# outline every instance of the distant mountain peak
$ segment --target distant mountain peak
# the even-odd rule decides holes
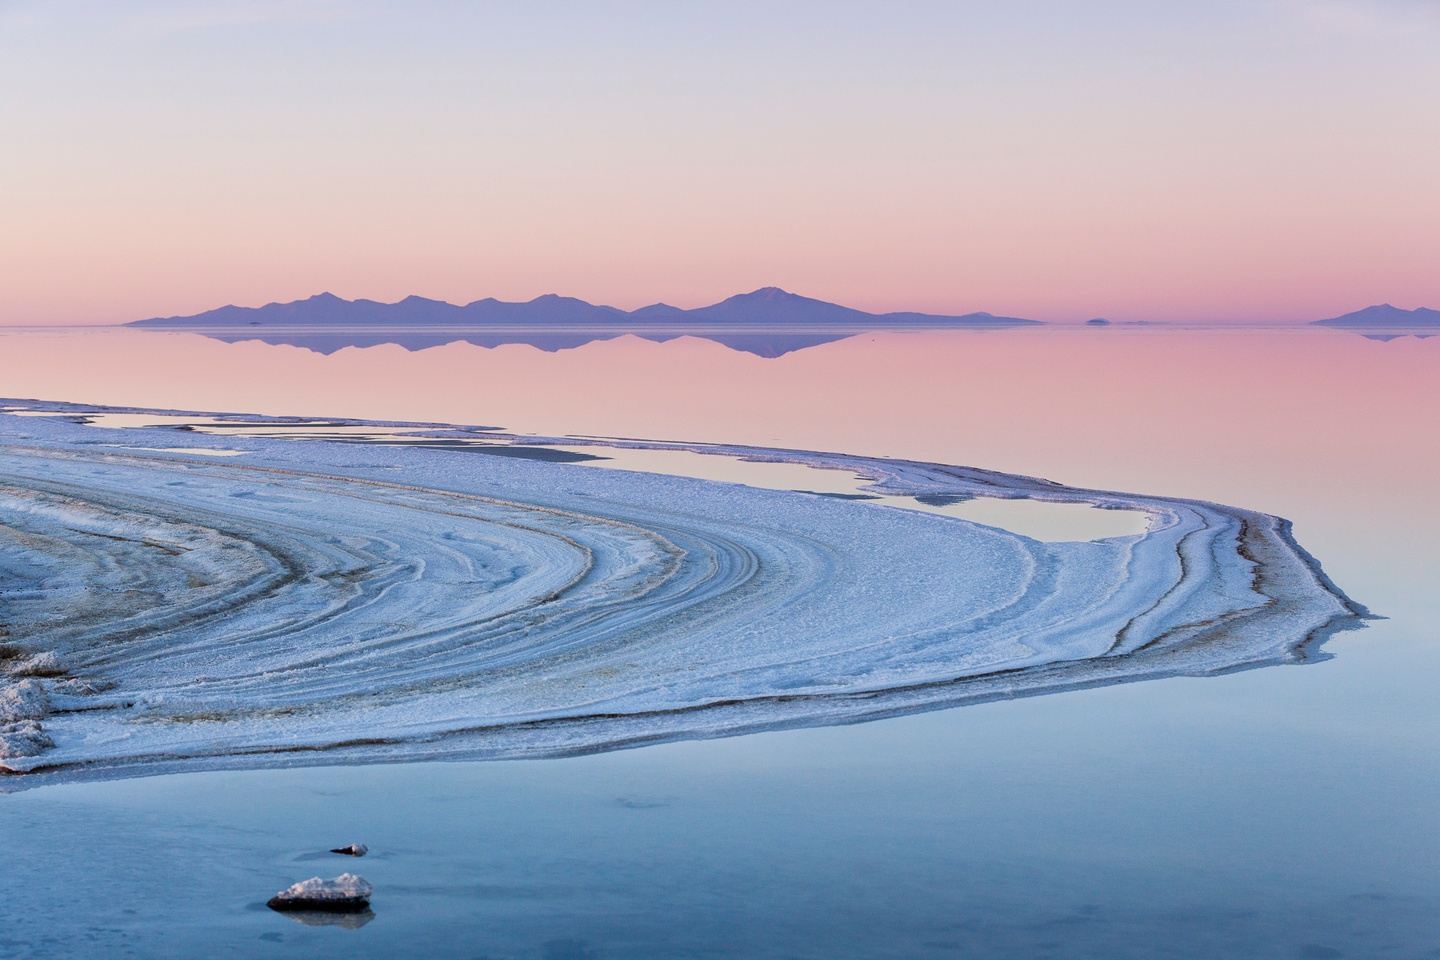
[[[766,303],[789,302],[823,302],[788,291],[776,286],[765,286],[752,291],[733,295],[721,303],[742,302],[757,302]]]
[[[642,321],[683,320],[688,315],[688,311],[670,304],[662,302],[657,302],[639,308],[630,312],[627,316]]]
[[[1374,329],[1378,328],[1403,329],[1418,327],[1430,328],[1440,325],[1440,310],[1421,307],[1410,310],[1396,307],[1388,302],[1370,306],[1335,317],[1314,321],[1318,325],[1350,329]]]

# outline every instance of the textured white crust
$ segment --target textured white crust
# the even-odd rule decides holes
[[[971,702],[1164,675],[1212,673],[1302,659],[1331,631],[1355,624],[1363,613],[1331,584],[1278,517],[1204,502],[1088,490],[970,468],[839,455],[724,447],[706,450],[857,471],[883,492],[911,495],[1032,497],[1146,511],[1147,534],[1090,542],[1045,543],[951,517],[723,483],[446,451],[278,440],[224,440],[246,452],[226,459],[174,456],[175,432],[130,430],[125,451],[95,443],[94,430],[60,420],[0,417],[0,577],[10,649],[0,677],[0,773],[0,785],[173,770],[387,760],[558,755],[788,726],[839,723]]]

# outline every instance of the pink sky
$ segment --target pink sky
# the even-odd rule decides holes
[[[107,323],[332,292],[391,301],[413,293],[459,302],[559,292],[629,308],[660,299],[689,307],[768,284],[861,308],[999,312],[1055,320],[1263,321],[1317,319],[1377,302],[1440,306],[1440,56],[1440,16],[1409,0],[1221,3],[1166,10],[1140,3],[981,5],[916,3],[905,15],[844,5],[709,8],[602,3],[547,14],[530,5],[198,2],[0,4],[0,119],[7,137],[0,163],[0,324]]]

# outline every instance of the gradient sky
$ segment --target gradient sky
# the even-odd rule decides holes
[[[320,291],[390,300],[414,293],[460,302],[490,295],[519,300],[554,291],[629,308],[660,299],[688,307],[768,284],[868,309],[987,310],[1049,319],[1306,320],[1377,302],[1440,306],[1440,6],[1435,0],[1251,0],[1247,2],[785,3],[384,3],[289,0],[97,3],[0,1],[0,323],[100,323],[302,297]]]

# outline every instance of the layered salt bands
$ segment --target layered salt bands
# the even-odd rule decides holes
[[[58,675],[0,679],[6,691],[25,683],[26,717],[14,717],[15,748],[0,752],[3,785],[156,771],[351,761],[563,755],[675,739],[840,722],[1152,676],[1210,673],[1304,658],[1331,631],[1355,624],[1365,611],[1344,598],[1274,516],[1202,502],[1084,490],[985,470],[837,455],[717,448],[720,452],[838,467],[869,476],[887,494],[1028,496],[1146,511],[1148,534],[1090,542],[1045,543],[951,517],[708,481],[432,450],[255,439],[245,455],[219,460],[132,449],[175,446],[174,433],[133,431],[123,451],[96,444],[94,430],[61,421],[0,417],[0,569],[9,642],[19,657],[53,654]]]

